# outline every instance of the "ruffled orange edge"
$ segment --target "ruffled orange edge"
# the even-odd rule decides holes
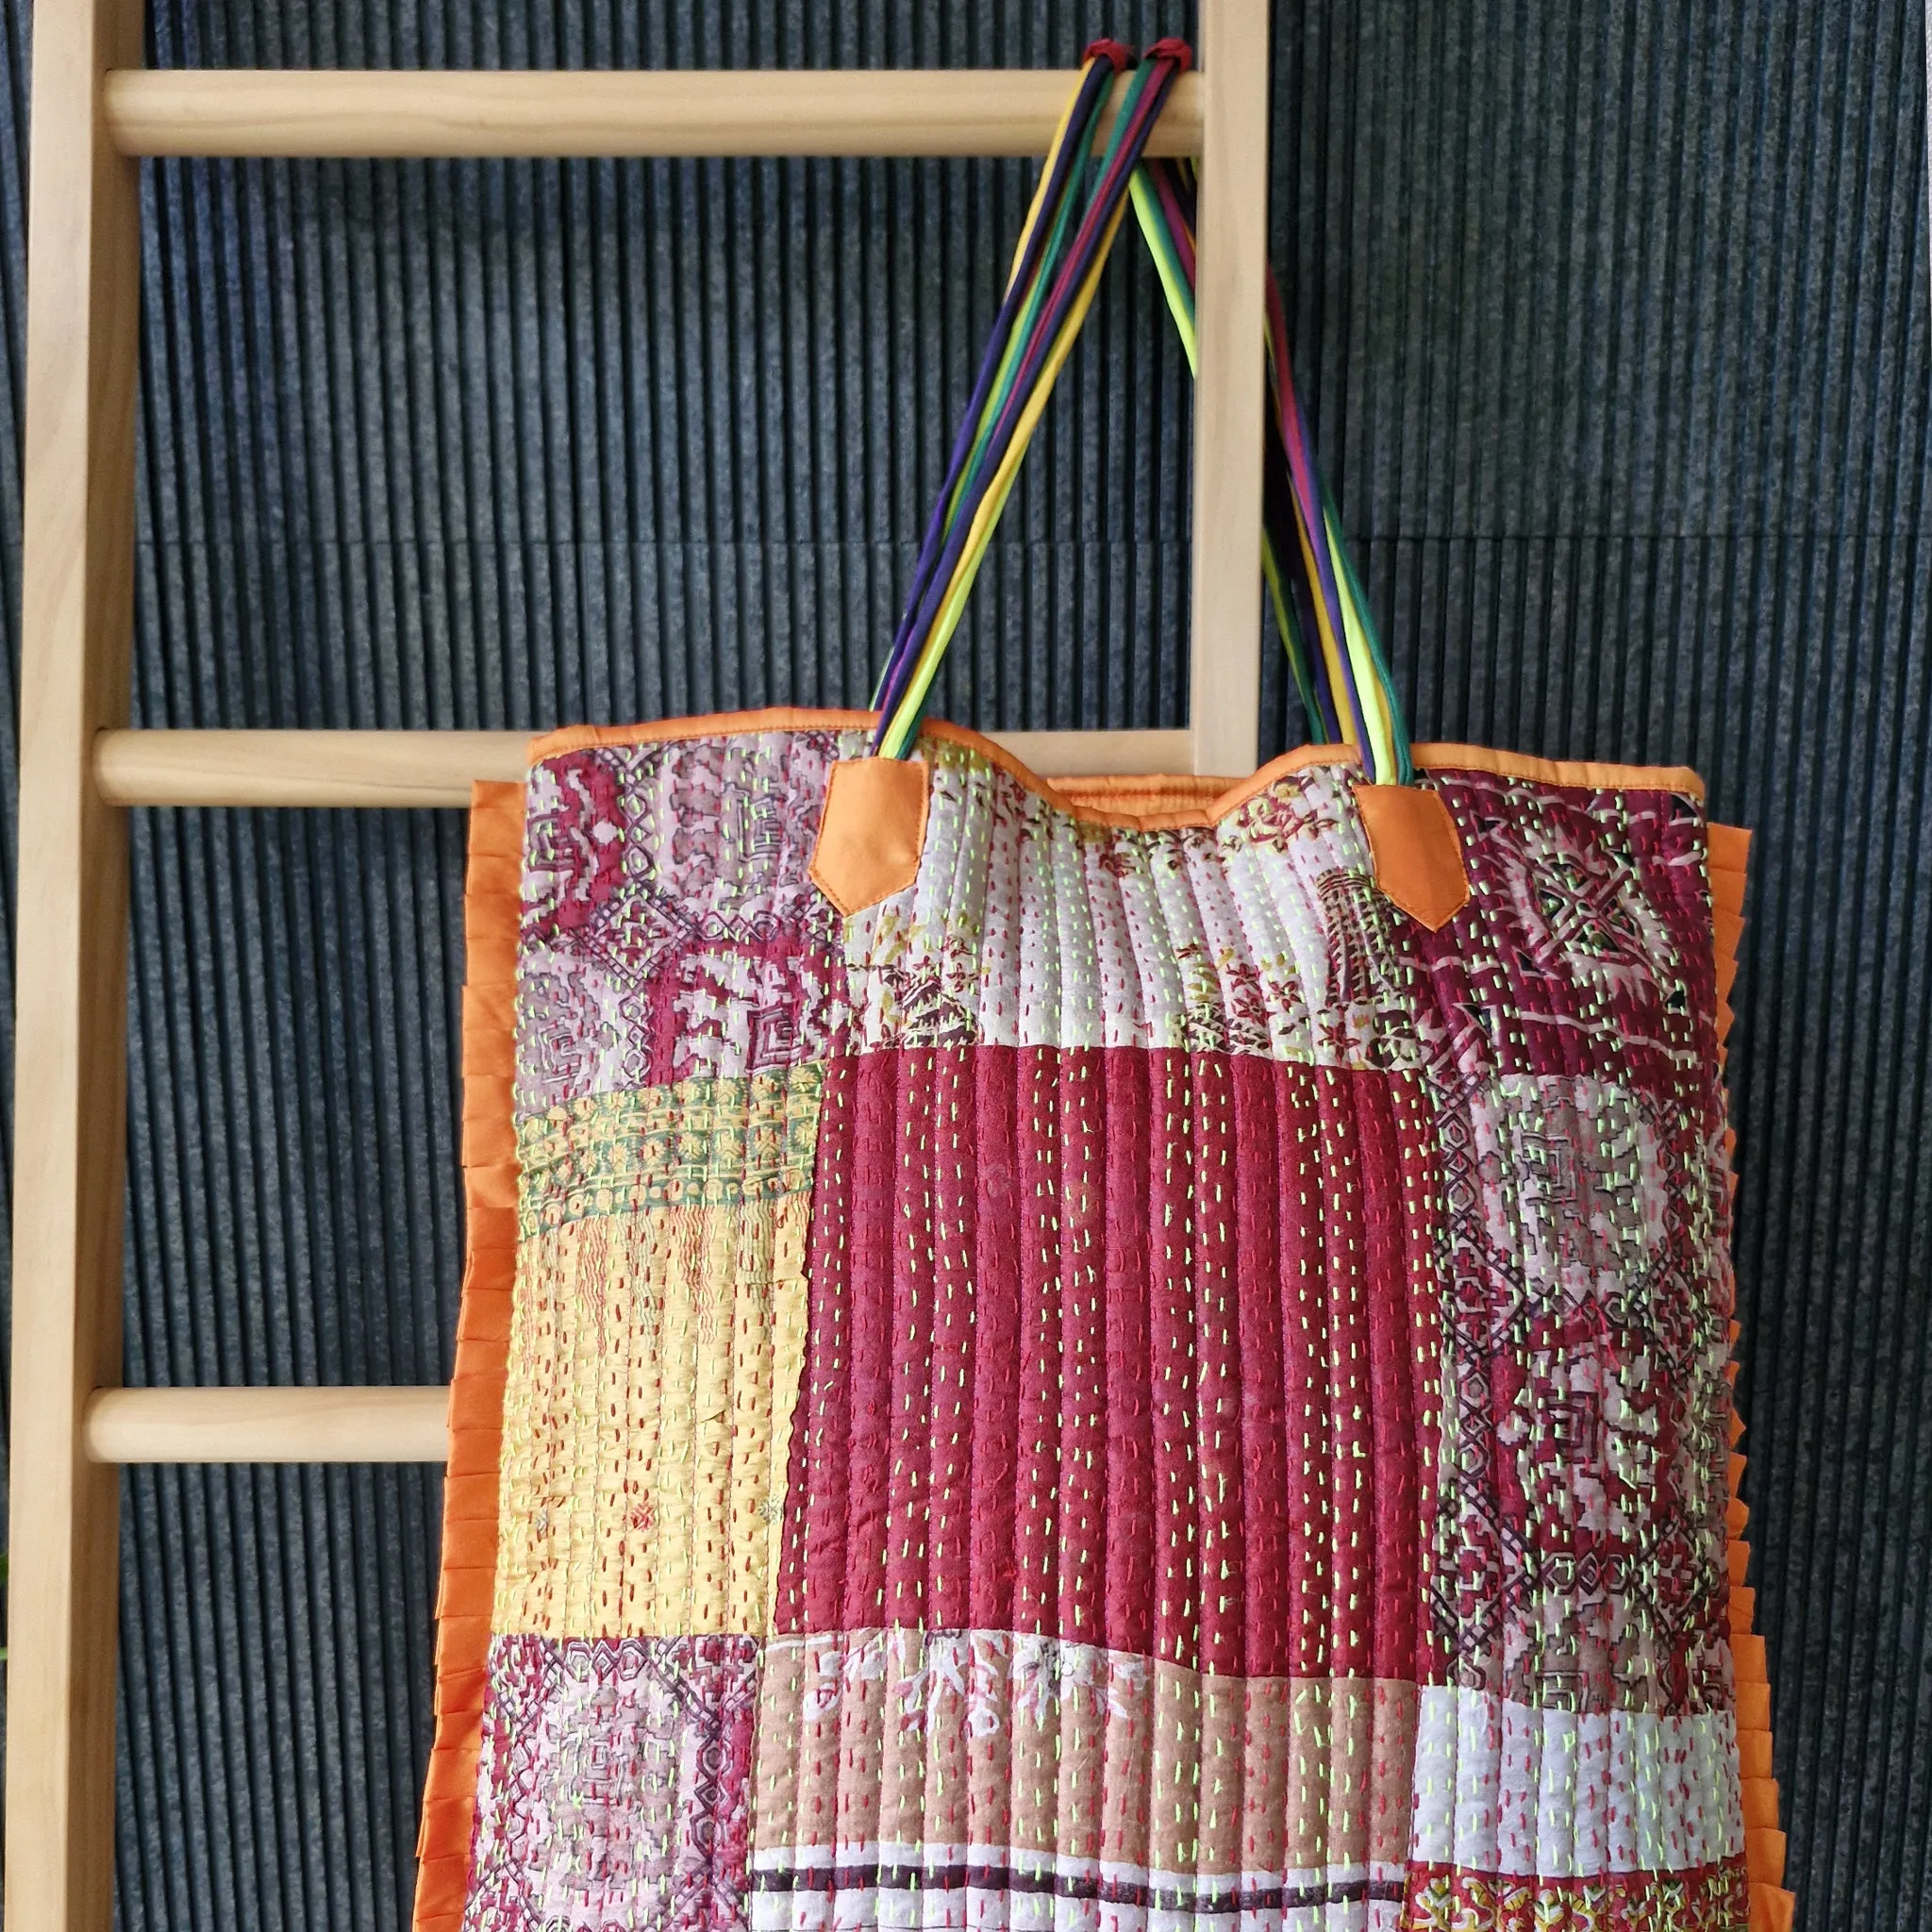
[[[468,1244],[452,1387],[436,1669],[435,1725],[418,1846],[415,1932],[452,1932],[460,1925],[467,1885],[497,1546],[502,1407],[515,1268],[517,1169],[511,1095],[514,1072],[514,995],[525,802],[524,785],[497,783],[474,787],[465,896],[466,977],[462,1012],[463,1141]],[[1726,1533],[1730,1615],[1751,1932],[1791,1932],[1795,1900],[1782,1886],[1786,1850],[1773,1770],[1769,1680],[1763,1639],[1753,1632],[1755,1592],[1748,1585],[1747,1510],[1739,1494],[1744,1458],[1734,1451],[1743,1427],[1732,1405]],[[1721,1067],[1734,1015],[1729,1002],[1741,934],[1749,832],[1714,824],[1707,830],[1716,973],[1716,1036]],[[1174,808],[1201,780],[1114,779],[1067,784],[1065,792],[1093,791],[1097,803]],[[1593,767],[1572,782],[1604,785],[1614,768]]]
[[[1726,1528],[1730,1629],[1751,1932],[1791,1932],[1795,1896],[1783,1887],[1787,1842],[1779,1824],[1778,1794],[1773,1768],[1769,1677],[1764,1640],[1754,1632],[1755,1591],[1747,1584],[1749,1547],[1743,1537],[1749,1513],[1739,1493],[1745,1458],[1735,1452],[1744,1427],[1732,1402]],[[1708,863],[1717,980],[1716,1033],[1721,1069],[1733,1019],[1729,997],[1737,974],[1750,834],[1742,829],[1713,824],[1708,826]],[[1727,1160],[1735,1152],[1735,1133],[1727,1130],[1724,1144]],[[1727,1365],[1727,1379],[1735,1386],[1738,1364]],[[1740,1324],[1731,1324],[1731,1341],[1735,1347]]]
[[[497,1551],[502,1412],[516,1256],[517,1168],[513,1122],[514,999],[525,801],[523,783],[477,784],[473,791],[465,897],[466,981],[462,1005],[462,1136],[467,1241],[450,1407],[436,1656],[435,1723],[417,1850],[419,1863],[413,1922],[418,1932],[455,1932],[461,1921],[467,1886]]]

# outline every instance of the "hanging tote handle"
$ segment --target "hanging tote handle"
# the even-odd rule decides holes
[[[903,617],[873,701],[879,715],[869,758],[840,761],[831,771],[809,875],[834,907],[849,916],[905,888],[916,877],[924,840],[930,766],[909,757],[928,694],[1028,442],[1091,304],[1122,219],[1134,169],[1175,78],[1191,61],[1185,43],[1167,40],[1152,47],[1126,82],[1103,155],[1095,164],[1092,148],[1115,77],[1134,63],[1128,50],[1109,41],[1087,48],[1077,87],[1058,125],[1018,246],[1008,282],[914,573]]]
[[[1119,224],[1123,188],[1132,198],[1192,368],[1193,364],[1194,181],[1177,164],[1144,161],[1141,152],[1174,78],[1191,63],[1186,43],[1166,40],[1148,51],[1128,86],[1105,156],[1091,163],[1092,137],[1112,82],[1132,58],[1117,42],[1093,42],[1046,159],[980,370],[915,570],[906,608],[873,702],[881,714],[874,749],[890,758],[908,755],[932,684],[1030,437],[1091,302]],[[1271,387],[1263,566],[1269,600],[1314,738],[1353,745],[1372,777],[1400,784],[1411,775],[1407,735],[1388,666],[1318,469],[1289,362],[1284,313],[1271,275],[1266,332]],[[1319,658],[1303,641],[1319,640]]]
[[[1284,304],[1271,267],[1268,273],[1266,327],[1270,404],[1264,467],[1263,569],[1271,606],[1313,735],[1320,741],[1342,741],[1358,750],[1365,773],[1381,783],[1407,783],[1414,776],[1407,734],[1390,667],[1346,543],[1336,506],[1321,475],[1290,359]],[[1195,184],[1191,165],[1156,158],[1140,164],[1131,189],[1136,210],[1191,366],[1194,367]],[[1320,644],[1314,663],[1305,641],[1311,628]],[[1285,566],[1291,558],[1302,566],[1297,576]]]
[[[928,773],[909,757],[931,689],[1029,441],[1088,312],[1130,197],[1152,251],[1191,367],[1194,363],[1194,178],[1187,170],[1143,161],[1143,148],[1174,81],[1192,62],[1185,42],[1163,40],[1136,63],[1117,42],[1096,42],[1086,52],[1077,87],[1056,130],[874,702],[878,717],[870,758],[834,767],[811,874],[834,905],[850,914],[901,889],[915,877],[924,841]],[[1313,732],[1355,746],[1368,782],[1357,790],[1379,879],[1390,898],[1433,928],[1467,898],[1457,836],[1440,798],[1414,789],[1407,727],[1333,501],[1322,482],[1290,363],[1283,304],[1270,275],[1266,325],[1271,385],[1263,567],[1270,603]],[[1103,153],[1093,158],[1094,141],[1115,78],[1132,65]]]
[[[1267,278],[1266,336],[1271,404],[1264,455],[1263,568],[1271,605],[1314,735],[1331,742],[1338,737],[1356,749],[1365,776],[1354,791],[1377,885],[1391,902],[1431,931],[1440,929],[1468,903],[1469,888],[1458,834],[1441,793],[1416,785],[1409,736],[1387,657],[1347,546],[1336,503],[1322,478],[1291,361],[1284,304],[1271,268]],[[1187,163],[1156,159],[1136,168],[1134,204],[1191,367],[1194,361],[1194,175]],[[1319,641],[1318,653],[1306,645],[1310,633]]]
[[[1131,55],[1116,42],[1097,42],[1088,48],[1075,92],[1059,124],[1019,243],[1011,274],[914,575],[906,608],[873,701],[880,715],[873,749],[887,758],[904,758],[911,749],[927,696],[1031,437],[1091,303],[1124,211],[1135,167],[1174,80],[1192,61],[1184,42],[1158,42],[1132,70],[1102,156],[1092,160],[1093,140],[1116,75],[1131,65]]]

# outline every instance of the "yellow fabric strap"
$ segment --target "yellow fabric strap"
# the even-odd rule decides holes
[[[1340,695],[1347,690],[1341,658],[1341,648],[1335,636],[1324,598],[1316,593],[1311,600],[1329,691]],[[1302,555],[1306,580],[1309,585],[1319,585],[1319,575],[1310,537],[1297,499],[1290,491],[1296,536]],[[1336,707],[1338,724],[1345,743],[1359,750],[1351,708],[1338,699]]]
[[[1345,641],[1364,715],[1364,723],[1371,737],[1369,776],[1386,782],[1391,781],[1397,770],[1392,728],[1382,683],[1345,569],[1336,569],[1337,592],[1343,622]],[[1331,556],[1340,558],[1344,540],[1333,518],[1324,511]]]
[[[1048,153],[1048,164],[1040,172],[1010,264],[1007,290],[1009,293],[1018,279],[1025,253],[1040,220],[1053,170],[1052,158],[1065,142],[1081,90],[1077,85],[1062,108]],[[1003,392],[1016,358],[1024,351],[1024,331],[1016,328],[1005,348],[990,394],[988,409]],[[968,475],[961,475],[948,502],[948,516],[955,514],[970,479]],[[1090,60],[1079,70],[1082,84],[1093,62]],[[985,426],[983,418],[977,429],[982,432]]]
[[[886,756],[904,757],[925,697],[961,615],[985,551],[1017,475],[1022,459],[1092,302],[1126,207],[1124,200],[1115,208],[1092,264],[1015,426],[1015,434],[981,501],[940,609],[900,708],[901,718],[880,746]]]

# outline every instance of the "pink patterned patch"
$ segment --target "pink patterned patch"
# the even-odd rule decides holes
[[[827,769],[844,746],[834,732],[760,734],[574,752],[542,762],[529,776],[519,969],[518,1110],[528,1114],[584,1096],[696,1078],[736,1076],[804,1063],[839,1049],[847,1024],[847,972],[837,915],[808,877]]]
[[[670,1932],[734,1932],[744,1924],[752,1746],[760,1645],[748,1636],[720,1636],[597,1641],[518,1635],[493,1639],[482,1736],[465,1932],[598,1932],[645,1924]]]

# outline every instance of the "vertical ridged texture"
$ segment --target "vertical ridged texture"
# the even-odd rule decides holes
[[[1421,736],[1700,766],[1718,816],[1758,830],[1732,1074],[1741,1167],[1738,1253],[1757,1608],[1770,1646],[1792,1875],[1811,1924],[1909,1926],[1926,1911],[1932,1485],[1927,829],[1926,188],[1922,14],[1894,1],[1567,8],[1277,0],[1274,241],[1316,426]],[[518,724],[865,695],[1024,200],[1020,164],[166,164],[149,172],[137,709],[152,724]],[[142,814],[137,817],[129,1380],[435,1380],[449,1370],[460,1243],[455,1053],[462,828],[458,815]],[[437,1482],[422,1471],[184,1471],[128,1480],[119,1883],[127,1927],[399,1925],[426,1745]],[[988,724],[1178,723],[1186,595],[1185,382],[1150,274],[1125,247],[985,573],[941,709]],[[157,3],[155,58],[217,64],[1066,63],[1090,33],[1191,30],[1162,8],[611,6]],[[23,310],[26,0],[0,6],[0,441],[18,447]],[[8,629],[0,758],[12,844],[19,505],[14,464],[0,465],[0,604]]]

